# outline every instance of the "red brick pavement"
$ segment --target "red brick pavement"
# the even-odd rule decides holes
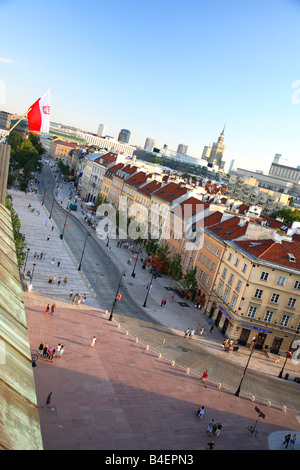
[[[299,423],[291,412],[253,402],[241,396],[237,398],[230,391],[220,390],[208,381],[205,387],[199,379],[167,361],[137,342],[113,321],[109,322],[103,311],[83,305],[78,306],[62,301],[56,302],[57,309],[53,317],[43,312],[49,299],[33,292],[24,294],[29,337],[33,354],[37,349],[41,340],[54,347],[59,343],[66,345],[63,358],[56,358],[53,363],[40,358],[34,371],[39,406],[43,404],[49,392],[53,392],[51,406],[39,409],[43,440],[45,450],[170,450],[174,451],[204,449],[209,440],[215,440],[215,450],[268,449],[268,437],[270,433],[287,429],[300,430]],[[259,407],[267,416],[257,424],[262,436],[261,440],[249,435],[246,429],[248,424],[253,424],[257,416],[254,406]],[[206,428],[211,419],[223,422],[223,427],[220,436],[207,437]],[[206,410],[203,420],[198,422],[195,412],[199,405],[204,405]],[[89,345],[94,335],[98,338],[94,350]]]

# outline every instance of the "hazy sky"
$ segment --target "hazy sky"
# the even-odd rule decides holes
[[[226,122],[224,159],[229,163],[234,158],[238,167],[268,171],[275,153],[281,153],[292,167],[300,164],[300,1],[292,0],[184,0],[153,0],[149,1],[89,0],[82,2],[68,0],[45,2],[33,0],[0,0],[1,30],[0,57],[0,109],[23,114],[47,89],[51,88],[51,120],[96,132],[100,123],[106,124],[106,133],[116,138],[122,127],[131,130],[130,143],[143,146],[147,137],[154,138],[158,147],[167,144],[170,149],[176,150],[179,143],[188,144],[188,154],[200,157],[204,146],[216,141]]]

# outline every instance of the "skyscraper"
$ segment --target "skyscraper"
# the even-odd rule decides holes
[[[105,135],[106,127],[104,124],[100,124],[98,128],[98,130],[97,134],[99,137],[103,137]]]
[[[223,143],[224,139],[225,124],[224,127],[218,139],[218,141],[213,143],[210,154],[208,159],[208,163],[211,163],[212,165],[216,165],[220,168],[218,169],[223,169],[225,164],[225,163],[222,159],[224,153],[225,147]]]
[[[118,141],[126,143],[129,143],[130,136],[131,134],[129,130],[125,129],[121,129],[121,130],[118,137]]]

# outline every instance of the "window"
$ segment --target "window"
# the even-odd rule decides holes
[[[229,278],[228,283],[232,285],[234,277],[234,276],[232,273]]]
[[[233,309],[235,305],[237,298],[236,296],[233,296],[231,302],[230,307]]]
[[[287,306],[291,308],[295,308],[296,300],[295,298],[290,298],[288,302]]]
[[[216,252],[216,256],[219,257],[220,251],[221,250],[217,248]]]
[[[262,272],[260,278],[260,280],[265,281],[267,281],[269,277],[269,273],[265,272]]]
[[[204,256],[203,259],[202,264],[205,265],[207,257],[208,256]]]
[[[215,246],[212,246],[211,249],[211,253],[213,254],[215,250]]]
[[[285,284],[286,278],[282,276],[279,276],[277,281],[277,285],[279,285],[283,286]]]
[[[225,302],[226,302],[230,291],[229,289],[226,289],[224,295],[223,299],[224,301]]]
[[[229,253],[228,256],[227,261],[231,261],[232,257],[232,253]]]
[[[219,297],[222,290],[223,286],[223,282],[220,282],[217,290],[217,294]]]
[[[287,315],[283,315],[280,325],[281,326],[287,327],[290,319],[291,318]]]
[[[202,283],[204,284],[206,279],[207,275],[206,273],[203,273]]]
[[[251,306],[250,307],[248,313],[248,315],[247,316],[251,318],[255,318],[256,313],[257,311],[257,307]]]
[[[234,264],[235,267],[237,267],[239,263],[239,259],[237,257]]]
[[[201,268],[198,275],[198,279],[200,280],[202,276],[203,272],[203,271]]]
[[[267,310],[266,315],[265,313],[264,321],[267,322],[271,322],[274,312],[272,311]]]
[[[207,278],[206,287],[209,287],[211,279],[210,277]]]
[[[275,293],[273,293],[271,297],[271,300],[269,300],[273,303],[278,303],[280,295]]]
[[[198,259],[199,262],[201,262],[203,254],[201,251]]]
[[[214,263],[213,262],[210,270],[211,272],[215,272],[214,271],[216,264]]]
[[[300,290],[300,281],[296,281],[294,285],[294,289]]]
[[[244,263],[242,268],[242,272],[245,273],[247,268],[247,264]]]
[[[259,299],[263,298],[262,297],[263,291],[262,289],[256,289],[255,293],[254,294],[254,298]]]
[[[208,258],[206,266],[207,268],[208,269],[209,269],[211,262],[210,258],[209,260]]]
[[[211,244],[210,241],[207,245],[207,249],[209,252]]]
[[[227,272],[227,268],[224,268],[222,275],[223,278],[225,279]]]
[[[240,290],[242,283],[240,279],[237,283],[236,288],[237,291],[241,291]]]

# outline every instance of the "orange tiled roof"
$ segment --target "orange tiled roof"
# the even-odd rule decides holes
[[[283,240],[279,243],[272,239],[262,239],[260,240],[243,240],[235,241],[235,244],[246,252],[260,259],[295,269],[300,269],[300,245],[298,242],[292,241],[291,242]]]
[[[171,182],[160,188],[152,193],[156,196],[169,202],[172,202],[177,199],[181,196],[187,193],[188,189],[184,187],[182,187],[178,184],[173,182]]]
[[[209,230],[220,237],[225,240],[233,240],[240,237],[244,235],[247,229],[248,221],[243,225],[239,225],[240,221],[240,217],[235,216],[228,219],[223,222],[221,222],[209,227]]]

